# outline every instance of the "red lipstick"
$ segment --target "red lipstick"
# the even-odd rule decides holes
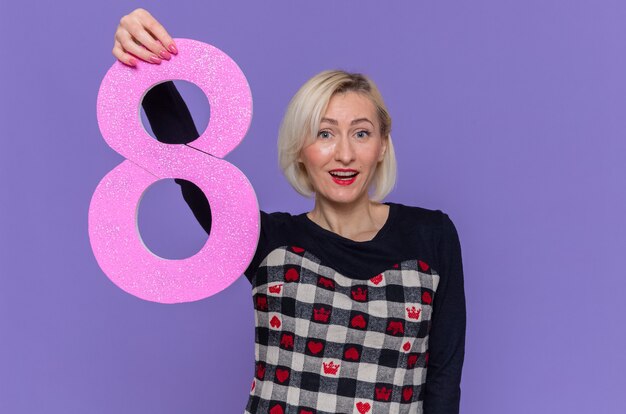
[[[334,182],[340,185],[346,186],[351,184],[355,181],[359,171],[352,169],[334,169],[329,172]]]

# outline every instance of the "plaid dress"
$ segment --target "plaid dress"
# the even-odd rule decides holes
[[[295,414],[360,413],[423,413],[428,384],[429,336],[433,319],[433,306],[439,301],[441,276],[432,263],[440,262],[434,241],[441,242],[443,228],[436,220],[452,223],[442,213],[390,203],[390,217],[377,236],[370,242],[355,242],[322,229],[304,215],[294,216],[283,213],[263,214],[261,238],[256,256],[246,273],[251,283],[255,310],[255,358],[254,377],[245,413]],[[426,412],[458,412],[458,391],[463,349],[453,346],[446,371],[454,375],[448,391],[451,409],[436,411],[434,407]],[[422,237],[405,237],[407,221],[414,221],[416,213],[433,221],[417,231]],[[450,330],[450,339],[457,342],[464,331],[464,320]],[[430,247],[416,245],[415,240],[430,243]],[[395,255],[390,249],[401,248]]]

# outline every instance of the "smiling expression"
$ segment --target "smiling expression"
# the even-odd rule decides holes
[[[368,197],[368,190],[379,162],[383,160],[387,144],[387,137],[381,137],[380,125],[375,106],[368,97],[357,92],[347,92],[333,95],[321,120],[317,135],[312,142],[303,148],[298,159],[306,171],[317,198],[337,203],[354,203]]]

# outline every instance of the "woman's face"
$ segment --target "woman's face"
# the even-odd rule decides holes
[[[368,197],[367,191],[374,175],[377,165],[383,158],[388,140],[380,135],[380,125],[374,105],[368,97],[356,92],[347,92],[334,95],[330,100],[326,111],[321,120],[318,132],[313,142],[302,149],[298,161],[304,165],[317,198],[337,203],[353,203]]]

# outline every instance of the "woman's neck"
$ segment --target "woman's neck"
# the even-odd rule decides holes
[[[313,210],[307,214],[308,218],[323,228],[339,235],[345,238],[357,241],[368,241],[374,238],[375,236],[385,223],[389,214],[389,206],[372,201],[366,198],[362,201],[349,204],[333,203],[322,199],[316,198]]]

